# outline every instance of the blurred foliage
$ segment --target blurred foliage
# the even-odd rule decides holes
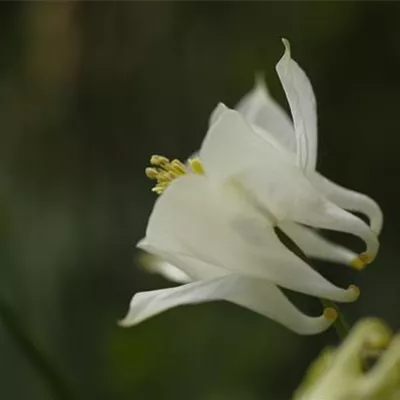
[[[348,187],[367,193],[379,201],[386,215],[381,254],[361,275],[335,265],[319,265],[330,279],[343,284],[355,281],[363,291],[358,303],[344,307],[352,322],[364,315],[377,315],[399,329],[399,269],[397,265],[397,227],[400,219],[398,186],[400,137],[398,130],[400,48],[400,4],[391,2],[162,2],[5,2],[0,5],[0,218],[1,296],[12,305],[31,336],[67,377],[76,392],[86,399],[287,400],[300,381],[307,365],[327,343],[336,343],[333,330],[317,337],[299,337],[270,321],[231,304],[217,303],[175,309],[132,329],[120,329],[115,322],[125,314],[130,298],[135,292],[170,285],[160,277],[145,274],[135,264],[135,243],[142,237],[155,197],[143,172],[151,154],[158,153],[183,159],[197,149],[205,132],[210,113],[220,100],[232,106],[251,88],[255,71],[264,71],[271,90],[283,103],[283,94],[273,68],[283,51],[281,36],[291,39],[294,57],[309,74],[318,99],[320,137],[319,168],[326,176]],[[0,320],[0,399],[51,399],[47,385]],[[310,313],[319,311],[318,300],[298,298],[304,309]],[[360,247],[348,237],[340,237],[346,243]]]
[[[364,318],[359,321],[339,347],[335,348],[327,347],[309,367],[300,386],[296,391],[294,400],[336,400],[340,399],[357,400],[399,400],[400,392],[400,336],[392,334],[391,329],[381,320],[374,318]]]

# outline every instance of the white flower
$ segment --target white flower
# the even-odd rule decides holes
[[[351,332],[349,336],[338,349],[326,349],[311,366],[302,384],[295,394],[294,400],[398,400],[400,395],[400,336],[391,337],[391,330],[382,322],[375,319],[366,319],[359,322]],[[369,355],[377,354],[379,357],[374,366],[367,371],[365,371]]]
[[[317,122],[315,97],[310,83],[307,77],[297,64],[290,57],[290,46],[288,41],[283,39],[286,50],[284,55],[277,65],[276,69],[286,94],[293,117],[293,124],[286,113],[270,95],[262,78],[257,76],[255,88],[238,103],[237,109],[241,114],[264,139],[270,141],[273,146],[282,148],[285,153],[289,152],[297,166],[302,169],[307,177],[316,189],[328,199],[340,207],[365,214],[369,218],[372,231],[379,235],[382,227],[383,219],[382,213],[378,205],[370,198],[362,194],[342,187],[328,180],[315,171],[317,156]],[[353,252],[329,242],[313,230],[285,220],[279,227],[309,256],[346,264],[361,270],[371,259],[372,254],[363,254],[359,259]],[[211,124],[218,116],[218,111],[211,116]]]
[[[227,300],[271,318],[299,333],[310,334],[321,332],[331,325],[337,315],[333,309],[326,309],[320,317],[309,317],[300,312],[283,294],[280,287],[340,302],[352,302],[358,297],[359,289],[352,285],[347,290],[337,287],[329,282],[283,245],[275,234],[274,227],[280,227],[308,254],[360,266],[374,259],[379,246],[376,234],[360,219],[341,208],[350,198],[339,194],[353,193],[339,187],[338,199],[331,198],[318,182],[323,179],[314,171],[316,152],[316,120],[315,101],[311,86],[303,71],[290,57],[289,47],[285,41],[286,51],[276,68],[285,89],[293,115],[294,129],[286,116],[260,87],[240,104],[239,111],[231,110],[220,103],[211,118],[211,124],[197,157],[188,161],[187,165],[158,156],[152,157],[153,168],[146,169],[147,175],[158,182],[154,190],[162,194],[157,201],[150,217],[145,238],[137,246],[161,258],[184,273],[184,278],[193,281],[179,287],[139,293],[133,297],[128,314],[120,324],[127,326],[133,325],[175,306],[215,300]],[[350,251],[329,243],[309,229],[299,224],[345,232],[358,236],[366,243],[366,249],[360,258]],[[360,204],[366,201],[379,211],[375,203],[364,196],[356,194],[351,209],[366,211]],[[323,181],[331,192],[333,184]],[[262,103],[256,99],[262,94]]]

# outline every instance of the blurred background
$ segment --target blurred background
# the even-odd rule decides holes
[[[363,292],[359,301],[343,308],[350,323],[372,314],[386,319],[395,329],[400,327],[398,312],[400,306],[398,253],[400,146],[399,110],[400,104],[400,4],[393,2],[160,2],[9,2],[0,4],[0,293],[3,310],[0,320],[0,396],[1,400],[57,399],[16,332],[14,318],[64,377],[72,392],[63,398],[80,399],[287,400],[300,381],[306,367],[325,345],[338,343],[333,329],[317,337],[301,337],[250,311],[223,302],[174,309],[132,329],[121,329],[116,322],[126,314],[130,298],[135,292],[170,286],[163,278],[144,272],[137,264],[136,242],[142,237],[156,196],[150,190],[153,184],[143,173],[153,153],[184,159],[198,148],[206,131],[209,114],[220,100],[232,107],[252,86],[255,71],[264,71],[271,92],[288,108],[273,68],[283,52],[280,37],[290,38],[294,57],[307,72],[316,92],[319,114],[319,171],[344,186],[369,194],[379,202],[386,216],[378,259],[361,274],[333,264],[314,264],[328,277],[339,284],[357,283]],[[318,300],[298,296],[299,304],[309,313],[321,312]],[[355,239],[331,235],[356,249],[362,247]]]

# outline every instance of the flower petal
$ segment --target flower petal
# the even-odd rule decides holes
[[[284,176],[279,177],[275,170],[275,176],[271,176],[269,172],[263,174],[260,168],[241,173],[238,179],[243,182],[244,189],[251,190],[257,204],[261,207],[265,207],[266,212],[273,210],[274,214],[279,216],[279,222],[286,221],[296,222],[313,227],[349,233],[360,238],[365,242],[366,248],[362,255],[364,262],[367,263],[373,261],[379,249],[379,242],[377,236],[364,221],[352,214],[340,208],[318,192],[314,188],[304,175],[299,174],[290,176],[288,171],[285,184],[280,186],[276,183],[277,179],[285,180]],[[272,198],[274,203],[269,205]],[[271,187],[275,190],[271,193]]]
[[[315,171],[313,171],[307,174],[307,175],[313,185],[319,190],[331,201],[340,207],[352,211],[361,212],[369,218],[371,230],[378,235],[382,229],[383,221],[383,214],[378,204],[371,198],[365,195],[343,187],[329,180]]]
[[[219,117],[227,110],[227,108],[224,104],[220,102],[215,108],[211,114],[210,118],[209,119],[209,126],[213,125],[214,123],[218,121]]]
[[[241,187],[242,192],[246,193],[253,206],[263,210],[269,215],[273,215],[278,223],[285,221],[297,222],[315,227],[340,231],[350,233],[361,238],[367,246],[365,259],[369,262],[373,260],[379,248],[379,243],[375,234],[362,220],[340,208],[318,192],[303,173],[293,163],[291,158],[277,149],[268,141],[252,129],[236,111],[226,110],[209,130],[200,150],[200,155],[202,159],[207,173],[223,182],[230,182]]]
[[[188,284],[178,287],[138,293],[132,298],[128,315],[119,323],[126,327],[135,325],[151,317],[174,307],[182,305],[195,304],[218,300],[225,300],[247,308],[276,321],[296,332],[302,334],[314,334],[324,331],[333,323],[334,319],[329,317],[329,312],[317,317],[309,317],[298,310],[276,286],[267,281],[236,275],[231,275],[220,278]]]
[[[160,259],[159,261],[153,268],[155,267],[154,272],[156,272],[162,275],[169,280],[170,280],[177,283],[182,283],[182,284],[191,282],[192,281],[190,277],[181,270],[175,266],[170,263],[167,262]]]
[[[333,230],[352,234],[362,239],[366,245],[366,250],[360,256],[366,264],[372,262],[375,258],[379,249],[379,242],[376,235],[373,232],[361,219],[346,211],[340,208],[333,203],[321,197],[318,201],[304,196],[304,202],[297,207],[292,215],[293,220],[300,223],[318,228]]]
[[[317,232],[307,227],[289,221],[285,221],[278,225],[280,229],[295,242],[295,243],[308,257],[340,263],[353,266],[354,267],[355,260],[357,260],[358,255],[344,247],[337,245],[326,239]]]
[[[242,98],[238,105],[236,106],[236,110],[240,113],[249,124],[257,128],[261,128],[261,132],[272,134],[288,151],[296,153],[296,138],[292,122],[285,111],[272,97],[269,93],[263,78],[258,76],[256,79],[256,84],[252,91]]]
[[[316,168],[317,152],[317,125],[316,102],[313,90],[310,81],[304,72],[295,61],[291,58],[290,49],[290,44],[286,39],[282,39],[285,49],[283,56],[277,64],[276,69],[286,95],[290,108],[292,114],[297,143],[297,155],[298,165],[307,170],[312,170]]]
[[[165,278],[171,281],[181,284],[191,282],[192,280],[186,273],[181,270],[176,266],[166,261],[157,255],[146,253],[140,255],[139,261],[140,265],[146,269],[149,272],[162,275]],[[136,246],[145,248],[146,246],[143,240]]]
[[[357,299],[359,293],[351,288],[344,290],[333,285],[285,247],[276,235],[269,220],[236,192],[227,187],[221,191],[219,186],[206,177],[197,175],[186,175],[173,182],[158,200],[151,215],[146,234],[146,250],[159,256],[181,269],[194,280],[210,279],[232,273],[237,273],[254,276],[271,281],[283,287],[308,294],[337,301],[349,302]]]
[[[150,244],[147,240],[137,243],[137,247],[159,258],[172,265],[187,277],[187,282],[195,280],[200,280],[215,279],[213,278],[224,276],[230,273],[230,271],[215,265],[211,264],[187,254],[178,240],[167,243],[163,242],[163,240],[158,241],[158,237],[151,235],[151,238],[157,245]]]
[[[255,167],[264,167],[273,168],[279,170],[283,162],[289,163],[295,166],[292,155],[288,152],[282,150],[282,146],[271,136],[265,133],[261,134],[260,130],[256,131],[249,126],[237,111],[228,108],[221,103],[218,110],[218,117],[215,122],[211,125],[204,139],[199,152],[199,156],[203,162],[206,174],[213,178],[217,179],[222,183],[243,170]]]

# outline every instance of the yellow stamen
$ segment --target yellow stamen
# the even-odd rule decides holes
[[[171,165],[175,171],[177,171],[181,173],[181,174],[185,174],[187,171],[185,166],[180,160],[176,159],[174,159],[171,163]]]
[[[163,156],[157,155],[153,155],[150,160],[151,165],[158,166],[162,166],[163,164],[167,164],[169,163],[169,159]]]
[[[155,185],[154,189],[158,188],[162,188],[164,189],[168,186],[169,182],[168,181],[162,182],[163,181],[159,182]]]
[[[152,187],[152,191],[160,195],[161,194],[163,193],[166,187],[167,186],[163,187],[165,186],[156,185],[153,189]]]
[[[159,171],[157,176],[156,178],[159,184],[160,183],[168,183],[177,177],[171,172],[167,172],[162,170],[160,171]]]
[[[190,168],[186,166],[180,161],[176,159],[171,161],[166,157],[158,155],[153,155],[150,160],[151,167],[146,168],[145,173],[149,178],[157,181],[156,186],[151,190],[158,194],[162,194],[171,181],[187,173],[204,174],[204,170],[200,159],[197,157],[188,161]]]
[[[331,321],[335,321],[337,319],[338,315],[337,311],[332,307],[327,307],[329,308],[325,308],[323,312],[323,315],[327,320]]]
[[[149,167],[145,169],[146,176],[151,179],[157,179],[158,173],[159,173],[157,169]]]
[[[196,158],[190,159],[189,158],[188,162],[194,172],[201,175],[204,175],[204,169],[201,161],[197,156]]]

